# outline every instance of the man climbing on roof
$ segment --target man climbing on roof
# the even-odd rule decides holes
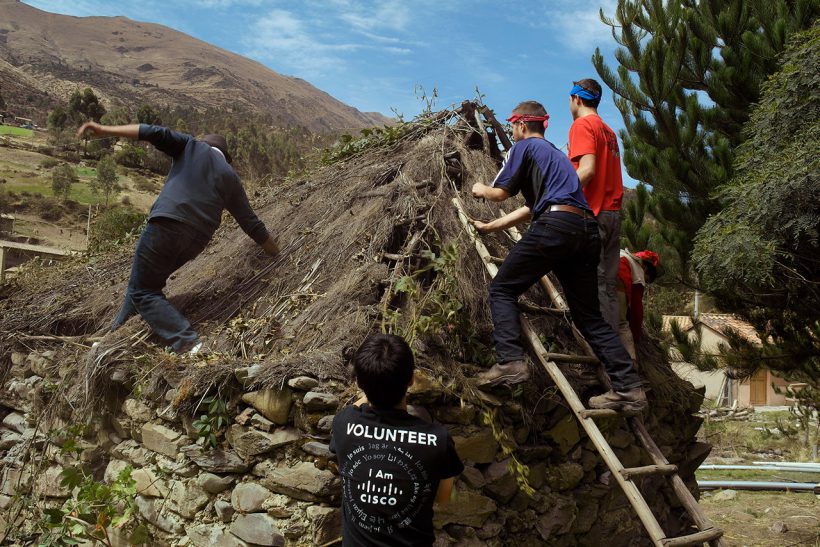
[[[619,265],[620,213],[623,191],[619,146],[614,132],[599,116],[597,108],[601,100],[602,90],[600,85],[595,79],[583,79],[575,83],[569,94],[569,108],[574,121],[569,132],[568,155],[577,172],[584,195],[598,222],[601,244],[601,254],[598,266],[598,288],[601,311],[604,318],[614,329],[618,329],[618,305],[615,285]]]
[[[637,411],[647,406],[642,382],[616,332],[603,318],[599,309],[596,271],[600,250],[598,224],[582,192],[578,177],[569,159],[544,137],[549,117],[541,103],[527,100],[517,106],[508,120],[512,125],[514,144],[508,153],[506,161],[490,186],[477,182],[472,189],[474,197],[503,201],[521,192],[527,205],[489,223],[472,221],[477,230],[485,233],[499,231],[531,218],[529,230],[511,250],[490,285],[490,304],[493,321],[497,364],[479,376],[480,383],[487,386],[522,383],[530,377],[529,366],[521,340],[521,329],[517,298],[550,271],[555,272],[565,293],[573,320],[605,367],[613,385],[613,390],[589,400],[590,407]]]
[[[79,128],[77,135],[117,136],[146,141],[172,158],[172,166],[162,190],[152,207],[147,224],[136,247],[131,273],[123,304],[111,327],[112,332],[138,312],[157,335],[177,353],[196,352],[202,347],[199,336],[185,317],[169,303],[162,291],[170,275],[203,250],[220,224],[223,210],[227,209],[246,233],[270,255],[278,254],[278,245],[250,207],[247,196],[231,164],[231,158],[225,138],[219,135],[206,135],[200,139],[159,126],[143,124],[109,126],[88,122]]]
[[[620,252],[620,260],[616,287],[619,305],[619,337],[633,360],[637,363],[636,352],[636,346],[639,342],[641,337],[643,321],[643,297],[646,284],[653,283],[657,276],[660,263],[659,257],[655,252],[648,250],[632,253],[623,248]]]

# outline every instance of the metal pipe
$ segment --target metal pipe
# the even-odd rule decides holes
[[[702,481],[698,480],[698,486],[702,490],[727,489],[761,491],[782,491],[805,492],[820,494],[820,483],[801,483],[779,482],[757,481]]]
[[[756,465],[772,465],[772,464],[785,467],[805,469],[820,469],[820,463],[804,462],[774,462],[754,461],[753,464]]]
[[[765,465],[727,465],[703,464],[697,470],[732,470],[775,471],[783,471],[799,473],[820,473],[820,466],[812,468],[805,468],[785,466],[779,464]]]

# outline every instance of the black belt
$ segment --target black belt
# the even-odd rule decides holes
[[[590,218],[595,219],[594,215],[589,211],[581,208],[569,205],[561,204],[554,204],[549,206],[547,212],[567,212],[575,214],[584,218]]]

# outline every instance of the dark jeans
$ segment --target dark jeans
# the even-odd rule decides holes
[[[179,352],[185,350],[198,340],[198,336],[187,319],[169,303],[162,291],[169,276],[187,262],[195,257],[204,249],[209,239],[186,224],[167,218],[156,218],[148,222],[137,245],[133,261],[132,270],[123,304],[112,326],[112,332],[138,312],[156,334],[165,340],[173,350]]]
[[[617,278],[620,261],[620,230],[621,220],[619,211],[600,211],[597,218],[601,243],[600,259],[597,267],[599,304],[604,318],[617,332],[619,326],[619,307],[616,288]]]
[[[525,354],[521,341],[520,317],[517,305],[518,297],[550,271],[554,271],[564,291],[574,322],[605,367],[615,390],[624,391],[641,385],[641,379],[635,370],[631,359],[621,342],[617,332],[604,320],[599,307],[598,296],[597,266],[600,252],[600,241],[597,222],[593,219],[585,219],[575,214],[563,212],[547,212],[537,219],[523,237],[511,250],[490,286],[490,303],[494,326],[494,338],[498,362],[503,363],[524,358]]]

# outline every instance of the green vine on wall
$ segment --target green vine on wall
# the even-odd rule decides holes
[[[132,477],[132,467],[126,466],[109,485],[96,481],[93,475],[80,464],[63,468],[59,485],[72,494],[60,507],[44,508],[38,526],[43,531],[37,545],[41,547],[99,544],[110,547],[114,544],[109,531],[113,529],[122,529],[131,545],[145,544],[149,539],[148,528],[139,520],[136,502],[136,482]],[[84,449],[79,441],[89,428],[86,424],[76,424],[53,433],[51,437],[60,437],[64,440],[59,451],[63,456],[72,456],[78,460]]]
[[[458,250],[454,244],[439,247],[438,255],[430,249],[421,251],[420,255],[427,263],[409,274],[399,277],[391,287],[387,302],[399,295],[407,298],[403,310],[386,308],[383,312],[382,331],[403,337],[411,346],[415,340],[424,335],[440,335],[452,342],[447,345],[451,357],[487,366],[493,360],[490,348],[481,342],[460,299],[459,282],[456,273],[458,262]],[[432,272],[432,282],[427,275]]]

